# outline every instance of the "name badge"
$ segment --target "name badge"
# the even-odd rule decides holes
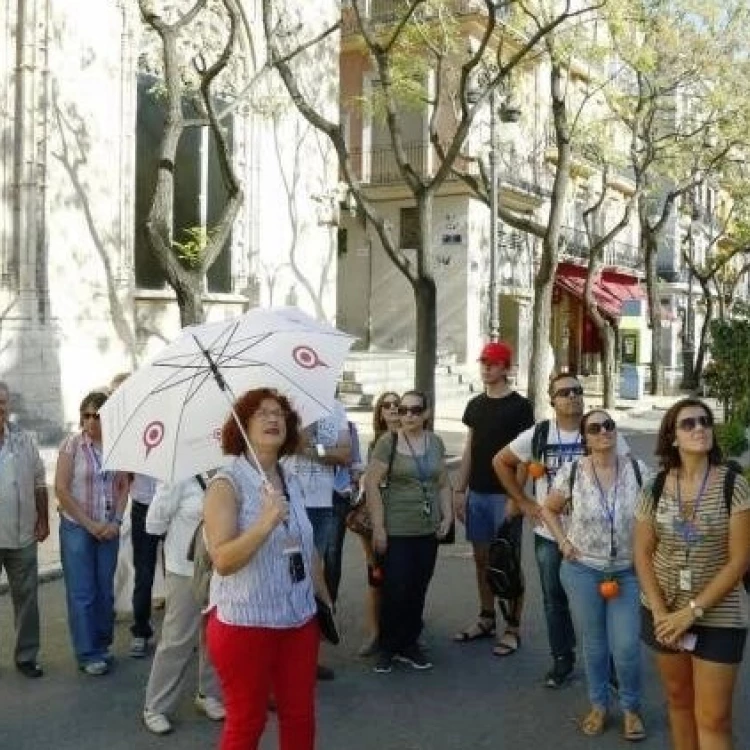
[[[679,589],[684,592],[688,592],[692,591],[692,574],[690,569],[684,568],[679,570]]]

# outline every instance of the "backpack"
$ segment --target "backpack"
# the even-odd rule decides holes
[[[505,519],[499,528],[489,550],[487,577],[487,582],[491,590],[500,601],[502,608],[503,600],[513,600],[518,598],[523,594],[525,589],[521,565],[521,537],[523,528],[522,515],[514,518]]]
[[[534,427],[534,431],[532,437],[532,460],[539,462],[543,462],[548,442],[549,432],[551,423],[548,418],[537,423]]]
[[[204,522],[201,518],[195,530],[187,551],[187,559],[193,563],[193,574],[191,584],[193,596],[202,609],[208,605],[210,583],[213,571],[213,564],[206,546],[204,531]],[[194,477],[205,492],[207,486],[203,476],[197,475]]]
[[[741,472],[740,467],[732,463],[726,463],[727,471],[725,475],[723,487],[723,493],[727,512],[730,516],[735,485],[737,477]],[[660,471],[654,479],[651,492],[653,501],[654,514],[656,514],[659,501],[663,492],[667,476],[667,471]],[[744,573],[742,581],[745,590],[750,593],[750,569]]]
[[[638,461],[630,456],[631,463],[639,489],[643,487],[643,480],[642,475]],[[572,465],[569,480],[569,492],[572,499],[573,490],[579,464],[579,460],[575,460]]]

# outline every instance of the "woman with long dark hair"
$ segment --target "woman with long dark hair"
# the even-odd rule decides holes
[[[426,427],[431,415],[426,395],[417,391],[410,391],[402,395],[398,411],[402,427],[395,433],[383,435],[374,447],[365,477],[367,500],[372,519],[373,535],[372,541],[375,552],[383,556],[383,577],[379,637],[379,655],[374,670],[380,673],[390,673],[394,658],[418,670],[429,669],[433,666],[418,644],[422,627],[425,599],[436,561],[438,540],[447,534],[452,523],[452,506],[445,462],[445,450],[442,440]],[[388,476],[387,489],[381,489],[382,482]]]
[[[750,560],[750,492],[746,480],[722,464],[711,409],[699,399],[687,398],[677,402],[666,412],[660,427],[656,451],[663,471],[642,494],[637,511],[634,546],[636,567],[642,591],[642,639],[655,652],[657,666],[666,694],[674,750],[732,750],[732,700],[739,665],[743,656],[749,618],[748,601],[741,582]]]

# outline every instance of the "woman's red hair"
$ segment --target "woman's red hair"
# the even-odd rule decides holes
[[[243,427],[247,429],[248,422],[258,410],[262,402],[269,399],[277,402],[284,413],[286,428],[286,438],[279,450],[279,457],[296,453],[300,440],[300,417],[293,409],[289,400],[282,394],[274,389],[268,388],[256,388],[248,391],[234,402],[233,409]],[[238,456],[244,454],[247,448],[245,440],[233,415],[231,413],[222,428],[221,441],[224,454]]]

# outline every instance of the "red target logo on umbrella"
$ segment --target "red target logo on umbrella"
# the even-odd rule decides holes
[[[151,451],[162,443],[165,432],[165,428],[163,422],[159,421],[152,421],[145,427],[142,439],[146,449],[146,457],[147,459]]]
[[[292,357],[297,364],[304,369],[314,369],[318,367],[329,367],[326,363],[322,361],[315,350],[309,346],[305,345],[301,345],[294,348],[292,352]]]

